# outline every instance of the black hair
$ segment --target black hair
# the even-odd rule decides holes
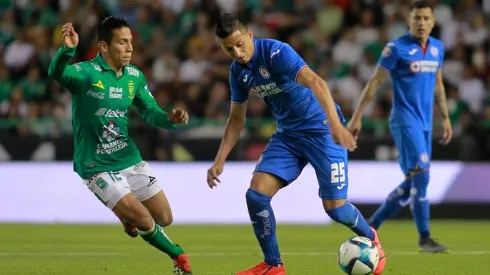
[[[216,26],[215,35],[220,38],[225,38],[229,36],[234,32],[237,30],[243,31],[246,30],[245,26],[242,24],[236,15],[229,13],[225,13],[220,16],[220,17]]]
[[[97,41],[104,41],[109,44],[112,40],[112,31],[118,29],[123,28],[125,27],[130,28],[130,26],[126,19],[113,16],[109,16],[102,20],[98,25],[96,31],[96,37]]]
[[[425,0],[418,0],[414,2],[413,2],[410,7],[410,11],[412,11],[416,9],[419,9],[430,8],[432,12],[434,9],[432,5],[429,1]]]

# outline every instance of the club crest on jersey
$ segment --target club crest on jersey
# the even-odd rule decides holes
[[[261,75],[264,79],[269,79],[270,77],[270,73],[264,68],[266,67],[261,66],[259,69],[259,71]]]
[[[110,121],[109,124],[110,125],[103,125],[102,130],[102,139],[104,139],[109,142],[113,141],[114,140],[120,136],[120,129],[116,124],[114,121]]]
[[[431,46],[430,49],[431,54],[435,57],[437,57],[439,55],[439,51],[437,47]]]
[[[135,86],[133,80],[129,80],[128,85],[129,96],[128,94],[129,99],[133,99],[135,96]]]

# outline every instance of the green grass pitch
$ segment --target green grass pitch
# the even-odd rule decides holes
[[[136,274],[153,275],[172,274],[172,267],[170,259],[141,240],[127,237],[120,226],[112,225],[40,225],[0,224],[0,275],[27,274],[59,275],[85,274]],[[415,226],[410,222],[389,222],[380,231],[380,236],[387,254],[387,266],[383,274],[418,275],[457,275],[490,274],[490,222],[448,221],[432,222],[432,233],[444,244],[450,246],[451,254],[429,254],[417,252]],[[166,229],[170,238],[182,245],[190,255],[195,274],[230,274],[256,265],[262,258],[250,225],[236,226],[219,225],[215,226],[195,225],[197,226],[172,226]],[[321,226],[278,225],[278,234],[281,250],[288,274],[295,275],[311,274],[326,275],[343,274],[336,262],[336,252],[341,243],[353,234],[348,230],[339,225]]]

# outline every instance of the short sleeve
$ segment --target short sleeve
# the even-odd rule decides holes
[[[440,58],[439,65],[439,69],[442,69],[444,60],[444,57],[445,55],[443,42],[441,42],[439,50],[440,52]]]
[[[397,64],[398,58],[398,53],[395,45],[393,42],[389,42],[384,48],[382,52],[381,56],[378,62],[378,64],[387,70],[390,71],[394,70]]]
[[[308,66],[306,63],[292,47],[286,43],[282,43],[280,47],[275,48],[271,51],[270,55],[272,70],[275,74],[285,75],[294,80],[296,80],[299,73],[304,67]]]
[[[230,85],[231,99],[232,103],[242,103],[248,100],[249,93],[248,92],[246,88],[241,85],[240,84],[234,72],[230,68],[229,81]]]

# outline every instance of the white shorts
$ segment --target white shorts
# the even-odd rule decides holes
[[[112,210],[119,200],[123,198],[127,194],[131,193],[140,201],[144,201],[152,197],[162,190],[161,186],[157,184],[157,180],[153,175],[147,162],[141,160],[141,162],[123,170],[98,173],[94,175],[89,179],[84,179],[83,182],[95,195],[99,200]]]

